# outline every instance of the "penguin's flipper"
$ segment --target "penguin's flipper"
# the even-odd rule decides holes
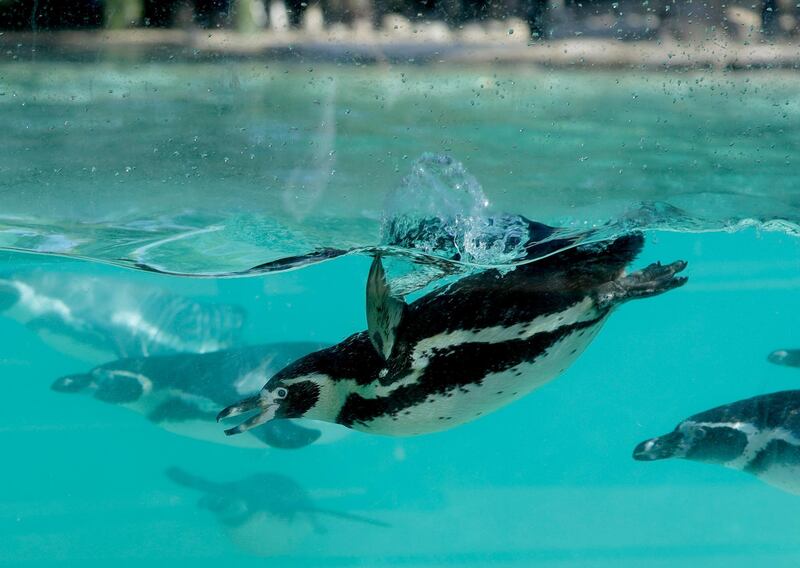
[[[263,427],[249,431],[251,434],[267,445],[275,448],[284,449],[298,449],[310,445],[321,437],[321,431],[301,426],[289,420],[274,420],[266,423]]]
[[[373,345],[380,355],[386,360],[390,357],[396,338],[396,332],[405,311],[406,305],[403,300],[392,295],[382,263],[380,255],[376,254],[369,272],[366,289],[366,296],[368,335]]]

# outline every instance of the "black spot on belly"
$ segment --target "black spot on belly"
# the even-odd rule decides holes
[[[570,351],[571,356],[577,352],[577,348],[575,348]]]

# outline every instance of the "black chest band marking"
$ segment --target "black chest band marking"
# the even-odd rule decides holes
[[[467,343],[435,350],[428,357],[428,363],[415,383],[398,387],[387,397],[367,398],[352,392],[347,398],[335,421],[349,427],[355,423],[365,424],[379,417],[396,416],[404,410],[421,404],[431,395],[445,397],[455,396],[455,391],[474,385],[480,385],[486,376],[505,371],[522,363],[534,362],[560,340],[574,333],[584,333],[604,319],[605,313],[597,318],[561,327],[553,331],[538,333],[528,339],[520,339],[494,343]],[[399,377],[391,381],[403,379]]]

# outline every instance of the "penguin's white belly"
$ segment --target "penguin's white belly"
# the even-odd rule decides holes
[[[760,480],[774,487],[793,494],[800,495],[800,464],[773,464],[767,469],[757,475]]]
[[[362,432],[395,436],[411,436],[445,430],[476,419],[492,412],[524,396],[558,376],[572,364],[594,338],[604,323],[605,317],[595,325],[582,329],[562,338],[535,359],[483,377],[482,382],[455,388],[447,393],[429,396],[426,400],[402,410],[395,416],[382,416],[363,424],[357,422],[351,427]]]

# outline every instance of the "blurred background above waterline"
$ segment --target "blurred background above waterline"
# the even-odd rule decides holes
[[[330,51],[334,45],[434,45],[440,49],[484,45],[519,47],[550,41],[602,39],[663,42],[728,42],[750,46],[762,43],[791,43],[797,39],[800,10],[792,0],[766,0],[730,3],[714,0],[699,3],[664,0],[503,0],[499,1],[435,0],[205,0],[0,0],[0,30],[27,32],[66,30],[148,30],[149,34],[103,36],[103,41],[133,46],[191,44],[203,51],[245,55],[267,48],[327,44]],[[200,37],[186,38],[185,33],[194,30],[212,30],[219,33]],[[87,38],[62,38],[64,45],[86,44]],[[413,60],[415,51],[406,47],[405,54]],[[617,56],[610,52],[605,58],[610,64]]]

